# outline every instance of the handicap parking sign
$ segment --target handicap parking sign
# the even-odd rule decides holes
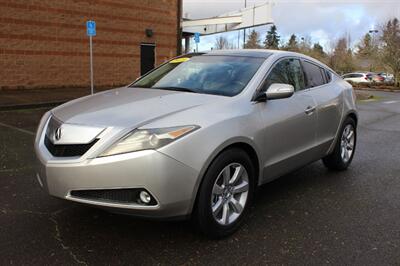
[[[200,33],[196,32],[194,35],[194,39],[196,43],[200,43]]]
[[[86,23],[87,31],[87,35],[90,36],[96,36],[96,22],[94,21],[87,21]]]

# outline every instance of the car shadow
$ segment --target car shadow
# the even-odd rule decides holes
[[[279,232],[286,231],[298,233],[310,229],[305,227],[306,223],[316,218],[319,202],[323,199],[325,194],[330,193],[333,184],[345,187],[346,180],[345,175],[329,172],[319,163],[314,163],[269,183],[259,188],[253,205],[250,210],[249,216],[242,229],[230,237],[217,241],[208,239],[195,231],[190,221],[151,221],[120,214],[114,214],[98,209],[77,205],[57,214],[56,218],[64,244],[78,252],[83,256],[96,261],[96,254],[109,253],[116,249],[127,256],[140,257],[137,263],[150,263],[150,259],[142,256],[147,254],[157,261],[169,262],[170,255],[178,253],[181,259],[193,256],[193,250],[202,250],[199,254],[207,254],[203,249],[234,242],[241,239],[256,239],[262,237],[272,239],[276,238],[280,239]],[[134,246],[134,250],[128,248]]]

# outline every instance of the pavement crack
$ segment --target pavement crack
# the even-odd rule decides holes
[[[53,236],[55,240],[59,243],[63,250],[67,251],[71,257],[76,263],[84,265],[89,265],[84,261],[79,259],[77,255],[72,251],[70,247],[65,244],[61,236],[61,233],[59,228],[59,224],[56,219],[56,216],[64,211],[68,209],[70,209],[70,207],[65,208],[61,209],[55,211],[51,213],[41,212],[28,210],[22,209],[24,210],[12,210],[1,208],[0,209],[0,213],[6,214],[10,213],[17,214],[24,214],[45,215],[50,215],[49,219],[54,225],[55,233]]]
[[[65,209],[63,209],[53,213],[51,217],[49,217],[49,220],[53,222],[55,227],[55,232],[54,239],[56,239],[59,243],[63,250],[68,251],[68,252],[71,257],[76,263],[84,265],[88,265],[85,261],[78,259],[77,255],[72,251],[70,247],[66,245],[62,239],[60,230],[59,229],[59,225],[55,217],[57,213],[59,213]]]

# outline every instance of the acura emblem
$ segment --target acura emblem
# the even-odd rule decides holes
[[[55,140],[58,140],[56,141],[60,140],[61,136],[61,127],[60,127],[56,129],[55,132],[54,137],[55,135]]]

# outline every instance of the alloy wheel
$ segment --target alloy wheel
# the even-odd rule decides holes
[[[237,220],[243,211],[248,198],[249,188],[249,179],[247,171],[244,166],[238,163],[231,163],[224,168],[219,174],[214,184],[211,197],[211,206],[214,219],[221,225],[229,225]]]
[[[355,138],[355,134],[354,127],[350,124],[348,124],[344,129],[342,134],[340,151],[341,157],[344,163],[347,163],[351,158],[353,154],[354,150]]]

